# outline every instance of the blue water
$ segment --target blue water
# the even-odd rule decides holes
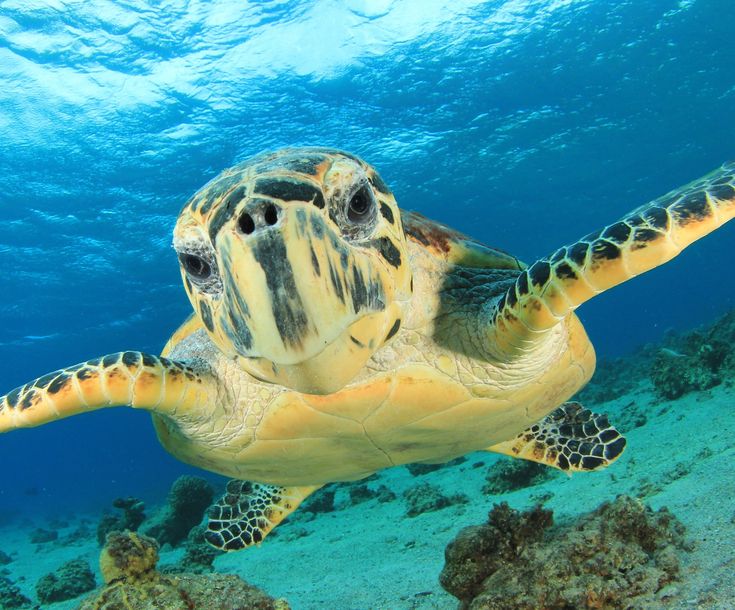
[[[222,169],[255,152],[287,145],[324,145],[347,149],[375,164],[403,207],[416,209],[530,261],[735,157],[735,46],[732,34],[735,5],[727,0],[583,1],[360,0],[252,2],[171,0],[152,3],[126,1],[3,0],[0,4],[0,267],[3,272],[0,305],[0,390],[4,391],[50,370],[123,348],[157,352],[189,310],[170,243],[177,211],[192,193]],[[159,448],[146,415],[119,408],[1,437],[0,515],[104,506],[123,493],[160,498],[174,477],[187,469]],[[691,328],[735,306],[732,260],[735,226],[729,226],[686,251],[682,257],[585,305],[579,312],[600,355],[617,355],[659,338],[668,328]]]

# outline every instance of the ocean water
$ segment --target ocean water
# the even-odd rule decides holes
[[[493,0],[276,0],[265,2],[182,0],[0,0],[0,267],[2,274],[0,309],[0,391],[6,391],[48,371],[110,352],[131,349],[157,353],[189,311],[170,237],[179,210],[189,196],[223,169],[259,151],[294,145],[329,146],[351,151],[376,166],[403,208],[417,210],[529,262],[735,157],[735,45],[732,41],[735,4],[724,0]],[[115,408],[0,437],[0,517],[102,509],[116,496],[131,494],[160,501],[176,475],[196,471],[174,460],[158,444],[146,414]],[[686,329],[707,322],[735,306],[732,260],[735,226],[727,226],[693,246],[671,263],[594,299],[578,311],[601,358],[625,354],[673,329]]]

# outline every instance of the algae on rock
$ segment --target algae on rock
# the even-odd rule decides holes
[[[460,608],[467,610],[553,610],[605,608],[612,609],[655,607],[663,602],[658,595],[665,586],[676,579],[679,573],[679,552],[686,547],[681,523],[665,509],[655,512],[630,497],[621,496],[613,502],[604,504],[593,512],[583,516],[576,523],[544,533],[552,524],[552,512],[539,508],[523,513],[510,509],[506,504],[496,505],[490,514],[488,523],[463,529],[445,551],[446,564],[439,578],[442,586],[461,601]]]
[[[106,584],[82,603],[79,610],[157,610],[163,608],[167,610],[190,610],[195,607],[210,610],[289,610],[289,605],[283,600],[274,599],[255,587],[249,585],[235,575],[212,574],[205,575],[187,574],[165,575],[155,569],[158,558],[158,545],[154,539],[129,532],[110,534],[100,559],[100,565]]]

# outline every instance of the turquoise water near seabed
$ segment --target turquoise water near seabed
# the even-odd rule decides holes
[[[0,383],[8,390],[48,371],[123,348],[157,352],[189,310],[170,241],[177,211],[194,191],[224,168],[258,151],[289,145],[326,145],[352,151],[376,166],[403,208],[415,209],[529,261],[734,158],[735,47],[731,35],[735,4],[712,0],[636,2],[570,1],[502,1],[190,2],[49,1],[0,2],[0,177],[2,297],[0,304]],[[117,496],[132,494],[159,501],[177,474],[193,471],[167,455],[158,445],[146,415],[123,409],[92,414],[1,437],[0,452],[3,468],[0,515],[54,514],[66,510],[99,510]],[[662,336],[668,328],[691,328],[735,306],[731,261],[735,226],[711,236],[662,269],[620,287],[586,305],[579,311],[600,356],[616,356]]]

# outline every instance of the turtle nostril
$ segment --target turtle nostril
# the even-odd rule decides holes
[[[271,204],[266,209],[264,213],[264,217],[265,221],[268,225],[275,225],[278,220],[278,212],[275,206]]]
[[[248,213],[243,213],[240,217],[238,223],[240,230],[245,234],[251,234],[255,229],[255,224],[253,219]]]

